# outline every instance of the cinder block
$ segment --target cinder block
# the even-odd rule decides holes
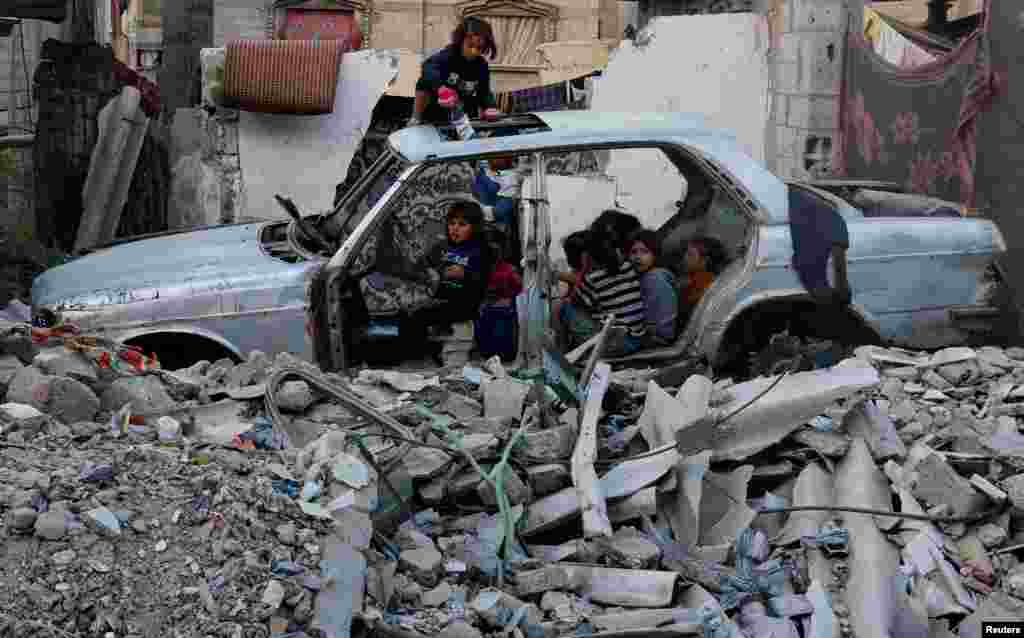
[[[774,92],[769,95],[772,101],[771,122],[775,124],[785,124],[788,120],[788,113],[789,95],[781,93]]]
[[[797,153],[796,142],[798,133],[796,129],[786,126],[775,126],[771,132],[774,138],[775,150],[778,155],[784,157],[797,157]]]
[[[798,32],[787,32],[780,34],[778,50],[774,52],[775,60],[779,62],[788,62],[795,63],[799,61],[800,49],[800,42],[805,34]]]
[[[845,30],[846,10],[842,0],[790,0],[787,4],[792,16],[792,30],[797,32],[802,31],[829,31],[836,32]]]
[[[796,62],[778,62],[773,65],[775,80],[775,89],[781,93],[792,94],[799,93],[801,85],[800,76],[800,65]]]
[[[800,42],[799,64],[800,68],[799,80],[797,93],[838,94],[842,72],[842,35],[837,33],[805,33]]]
[[[792,95],[789,99],[789,111],[788,118],[786,122],[790,127],[807,128],[810,119],[811,101],[809,97],[802,95]]]
[[[810,104],[806,128],[814,130],[834,132],[837,128],[838,124],[838,116],[837,111],[839,103],[838,97],[814,97],[810,99]]]

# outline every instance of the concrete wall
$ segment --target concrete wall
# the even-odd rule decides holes
[[[709,127],[732,132],[750,157],[763,162],[768,98],[767,40],[763,20],[758,14],[734,14],[661,17],[649,25],[646,34],[635,43],[625,42],[613,53],[606,70],[595,82],[592,110],[610,112],[644,111],[673,113],[680,112],[702,115]],[[649,189],[634,185],[629,188],[641,198]],[[659,165],[645,172],[653,178],[662,172]],[[643,176],[642,170],[633,177]]]
[[[775,14],[771,16],[775,32],[771,66],[770,112],[766,140],[765,156],[768,167],[781,177],[797,179],[819,178],[832,176],[831,156],[837,123],[837,113],[848,12],[843,0],[788,0],[774,4]]]
[[[214,0],[214,33],[212,46],[216,48],[223,47],[228,41],[238,39],[260,39],[265,38],[269,26],[272,22],[270,9],[274,0]]]
[[[173,229],[235,222],[244,217],[245,197],[241,174],[238,139],[238,112],[220,108],[212,115],[202,108],[182,108],[175,112],[172,122],[171,172],[172,176],[171,194],[168,203],[168,226]]]

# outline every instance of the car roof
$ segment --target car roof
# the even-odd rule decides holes
[[[519,118],[522,123],[535,122],[536,131],[465,141],[446,141],[433,126],[410,127],[391,133],[389,143],[394,150],[411,162],[445,160],[491,153],[518,153],[567,147],[612,144],[672,144],[692,148],[731,173],[754,200],[766,223],[787,223],[788,203],[785,184],[747,154],[731,133],[709,127],[704,117],[698,114],[674,113],[628,113],[581,111],[536,112]]]

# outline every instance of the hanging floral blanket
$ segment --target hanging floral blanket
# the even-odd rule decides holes
[[[928,64],[912,69],[901,69],[881,58],[861,32],[853,28],[848,36],[839,112],[839,142],[835,147],[834,167],[838,175],[851,179],[869,179],[902,183],[909,191],[959,202],[969,208],[975,206],[975,184],[977,117],[992,100],[996,84],[989,60],[987,22],[983,20],[979,30],[967,38],[951,53]]]

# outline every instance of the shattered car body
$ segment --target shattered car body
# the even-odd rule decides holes
[[[704,296],[673,347],[644,351],[624,361],[653,361],[703,354],[713,360],[744,354],[766,336],[761,328],[813,311],[813,305],[795,273],[788,212],[791,189],[804,189],[820,201],[820,215],[841,215],[849,231],[848,279],[854,293],[849,318],[878,341],[926,349],[961,343],[985,329],[997,313],[990,299],[999,281],[991,264],[1006,246],[994,222],[973,217],[871,216],[841,196],[873,186],[868,184],[842,190],[831,185],[787,184],[743,153],[731,136],[707,129],[695,115],[619,114],[575,111],[524,116],[491,126],[514,128],[517,134],[480,138],[466,142],[444,141],[436,128],[412,127],[391,134],[388,150],[346,194],[331,214],[280,222],[235,225],[144,239],[107,248],[41,274],[32,291],[36,311],[50,310],[90,330],[157,351],[162,358],[182,349],[186,359],[234,357],[255,348],[272,355],[288,350],[330,369],[344,368],[354,322],[367,320],[347,313],[352,296],[366,295],[373,264],[366,256],[377,235],[396,215],[422,216],[415,210],[438,209],[452,176],[439,173],[425,191],[416,180],[442,168],[508,154],[530,159],[532,192],[523,194],[521,217],[536,220],[558,215],[559,203],[546,200],[544,157],[596,149],[660,148],[685,175],[701,174],[720,200],[739,213],[745,224],[734,257]],[[704,214],[715,215],[715,203]],[[644,221],[645,211],[633,211]]]

